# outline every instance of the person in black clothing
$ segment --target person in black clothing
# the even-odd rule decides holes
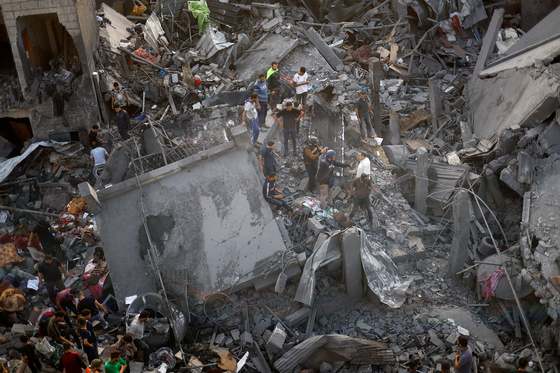
[[[349,164],[340,163],[334,160],[335,156],[335,150],[328,150],[325,155],[325,159],[322,160],[319,165],[319,169],[316,176],[316,182],[318,182],[321,190],[320,203],[322,209],[325,209],[325,199],[327,199],[329,204],[332,205],[332,192],[334,185],[334,167],[352,167],[353,163]],[[327,188],[323,187],[327,184]]]
[[[127,112],[118,105],[115,105],[115,110],[117,113],[117,124],[120,136],[123,141],[128,139],[130,138],[131,124],[129,116]]]
[[[277,174],[275,172],[271,172],[267,177],[263,186],[263,195],[266,201],[276,206],[274,210],[277,214],[282,215],[280,209],[281,207],[285,208],[288,212],[288,218],[291,218],[292,214],[296,212],[296,210],[281,199],[283,196],[279,190],[275,188],[275,182],[277,178]]]
[[[289,153],[288,148],[289,138],[290,136],[292,140],[293,150],[293,154],[296,155],[297,153],[297,134],[296,121],[297,123],[304,114],[301,110],[293,109],[291,101],[286,103],[286,108],[282,110],[273,117],[275,121],[279,123],[280,127],[283,128],[284,142],[284,149],[285,151],[284,156],[287,156]],[[277,118],[279,117],[283,117],[283,123]]]
[[[521,356],[518,361],[518,369],[513,369],[508,373],[517,373],[526,372],[529,362],[528,358],[524,356]]]
[[[315,176],[317,172],[318,168],[318,160],[321,154],[324,154],[328,149],[328,147],[320,148],[318,145],[318,138],[311,136],[308,140],[308,145],[304,149],[303,156],[305,167],[309,177],[309,192],[314,194],[315,184]]]
[[[43,278],[44,280],[44,286],[46,287],[50,300],[54,302],[57,294],[54,289],[56,287],[58,291],[66,289],[65,288],[60,271],[61,269],[66,277],[68,277],[68,273],[66,269],[62,263],[57,259],[53,258],[51,254],[45,254],[45,259],[37,264],[38,275],[39,279],[39,283],[40,289],[43,285]]]
[[[409,368],[408,372],[416,372],[419,366],[419,364],[418,360],[411,359],[407,364],[408,368]]]
[[[27,364],[32,373],[36,373],[41,371],[42,367],[40,362],[35,352],[35,348],[29,342],[29,337],[25,334],[20,335],[20,340],[23,344],[22,351],[22,361]]]
[[[34,227],[29,239],[28,246],[33,246],[32,241],[35,236],[38,236],[42,249],[45,254],[49,254],[56,258],[62,262],[64,259],[63,253],[60,247],[60,242],[52,235],[58,233],[57,229],[51,226],[48,222],[44,220],[40,220],[36,226]]]
[[[372,138],[372,125],[371,121],[370,114],[373,115],[370,104],[366,96],[366,92],[360,91],[360,97],[355,104],[355,112],[360,125],[361,140],[368,140],[368,138]],[[364,124],[367,128],[367,138],[364,129]]]
[[[373,212],[370,201],[369,196],[369,189],[373,190],[376,194],[381,195],[381,193],[375,189],[372,183],[369,179],[367,174],[363,173],[360,177],[355,179],[349,191],[348,198],[349,200],[353,192],[355,189],[354,203],[352,211],[349,217],[350,222],[360,206],[360,205],[365,206],[368,214],[369,221],[373,224]]]
[[[99,139],[98,136],[99,126],[96,124],[94,124],[88,136],[89,138],[90,145],[91,149],[101,146],[101,144],[106,143],[106,141]]]
[[[278,62],[273,61],[270,68],[267,73],[267,82],[268,88],[270,92],[269,99],[272,113],[278,111],[277,106],[281,92],[280,74],[278,70]]]
[[[450,373],[450,366],[451,368],[450,361],[447,359],[443,359],[441,362],[441,372],[444,373]]]

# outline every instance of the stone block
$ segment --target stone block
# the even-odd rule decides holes
[[[373,328],[371,326],[367,324],[362,321],[358,321],[356,324],[357,327],[363,330],[368,331]]]
[[[244,331],[240,336],[241,344],[244,348],[247,348],[252,347],[254,342],[252,336],[248,331]]]
[[[300,324],[306,320],[310,315],[312,310],[308,307],[304,307],[287,316],[284,320],[287,326],[291,327],[296,326]]]
[[[256,326],[252,329],[252,333],[254,337],[260,337],[271,324],[269,321],[262,321],[255,325]]]
[[[302,268],[305,264],[307,259],[306,253],[304,252],[297,254],[296,259],[297,257],[298,263]]]
[[[458,338],[459,336],[457,332],[454,332],[450,333],[445,342],[446,346],[451,348],[455,346],[457,343]]]
[[[325,228],[317,219],[313,218],[308,218],[307,224],[307,228],[313,232],[315,236],[318,236]]]
[[[302,191],[303,192],[307,190],[308,190],[309,180],[309,178],[306,178],[302,179],[297,189],[298,191]]]
[[[264,31],[267,32],[268,32],[273,28],[280,24],[280,20],[277,18],[273,18],[273,19],[269,21],[262,26]]]
[[[235,342],[239,341],[240,339],[240,331],[238,329],[234,329],[230,331],[231,336]]]
[[[266,349],[275,354],[281,351],[284,343],[286,339],[287,335],[280,324],[277,324],[266,344]]]
[[[25,325],[23,324],[14,324],[12,327],[11,332],[14,336],[18,336],[25,333]]]
[[[24,10],[30,10],[39,8],[39,2],[37,1],[27,1],[23,3],[21,3],[21,9]]]
[[[228,336],[225,340],[225,344],[227,348],[231,350],[232,348],[233,350],[234,344],[233,338]]]
[[[214,342],[216,345],[221,346],[225,340],[225,334],[223,333],[219,333],[221,334],[216,335]]]
[[[268,330],[265,330],[262,336],[262,338],[265,342],[266,343],[268,342],[272,334],[272,331],[271,331],[267,329]]]
[[[430,342],[436,346],[440,348],[445,347],[445,345],[437,336],[437,335],[434,330],[430,329],[428,332],[430,338]]]

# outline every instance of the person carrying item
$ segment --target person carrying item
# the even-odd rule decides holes
[[[320,199],[321,209],[326,209],[325,200],[327,200],[329,205],[332,205],[332,192],[334,185],[334,167],[352,167],[353,163],[348,164],[339,162],[334,160],[335,156],[335,150],[328,150],[325,154],[325,158],[319,163],[319,167],[318,171],[316,175],[316,180],[319,184],[321,190],[321,194]]]

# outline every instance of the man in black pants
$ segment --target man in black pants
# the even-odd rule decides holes
[[[267,177],[263,186],[263,195],[266,201],[276,206],[274,210],[277,214],[282,215],[280,208],[281,207],[285,208],[288,212],[288,218],[291,218],[292,215],[296,210],[281,199],[283,196],[279,190],[275,188],[275,182],[277,178],[277,174],[275,172],[271,172]]]
[[[367,174],[363,173],[360,177],[355,179],[349,191],[348,200],[350,198],[354,189],[355,189],[354,203],[352,211],[349,217],[350,221],[357,211],[360,205],[364,205],[367,211],[370,223],[373,223],[373,212],[369,198],[369,189],[373,190],[373,191],[379,195],[382,194],[378,191],[377,191],[369,179]]]
[[[308,174],[309,180],[309,192],[314,194],[315,184],[315,176],[317,172],[318,168],[318,160],[321,154],[324,154],[328,149],[328,147],[322,148],[318,147],[318,138],[311,136],[308,140],[308,145],[304,148],[303,155],[305,167]]]
[[[22,361],[27,364],[32,373],[36,373],[41,371],[42,367],[40,362],[35,352],[34,346],[29,343],[29,338],[27,334],[23,334],[19,336],[22,344],[23,342],[22,353]]]
[[[115,105],[115,110],[117,113],[117,124],[119,132],[120,135],[122,140],[124,141],[130,138],[131,124],[130,119],[128,113],[124,110],[118,105]]]
[[[133,341],[132,348],[136,348],[135,359],[138,355],[138,350],[143,350],[143,356],[144,368],[149,368],[149,346],[143,339],[146,325],[149,321],[149,317],[150,315],[148,311],[144,310],[138,315],[136,315],[129,327],[128,334],[132,337]]]

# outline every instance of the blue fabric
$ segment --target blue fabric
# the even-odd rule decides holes
[[[250,122],[253,130],[253,135],[252,142],[254,145],[258,139],[259,134],[260,132],[258,123],[258,119],[250,120],[251,119],[247,120]]]
[[[333,170],[334,166],[332,162],[332,158],[330,162],[325,158],[322,161],[327,167],[328,170],[326,175],[324,176],[329,176],[329,187],[332,188],[334,187],[334,174],[332,168]],[[330,149],[327,153],[327,154],[332,151],[331,150]],[[331,152],[335,153],[334,152],[334,151]]]
[[[264,166],[269,167],[270,167],[274,166],[275,162],[275,157],[274,152],[273,154],[274,149],[266,147],[265,147],[261,153],[262,156],[264,160]]]
[[[267,112],[268,108],[268,102],[259,100],[260,110],[258,110],[258,115],[259,127],[261,127],[261,128],[265,125]]]
[[[296,153],[297,151],[297,139],[296,141],[297,133],[297,128],[293,128],[289,129],[284,128],[283,130],[284,138],[284,147],[285,153],[288,153],[289,136],[290,137],[292,138],[293,149],[293,152]]]
[[[262,83],[261,84],[258,80],[253,87],[254,92],[258,94],[260,102],[261,101],[268,101],[268,86],[266,81]]]
[[[367,127],[367,131],[368,137],[372,137],[372,126],[371,119],[368,112],[368,114],[363,114],[365,115],[360,114],[360,128],[361,138],[365,137],[364,126],[364,121]]]

